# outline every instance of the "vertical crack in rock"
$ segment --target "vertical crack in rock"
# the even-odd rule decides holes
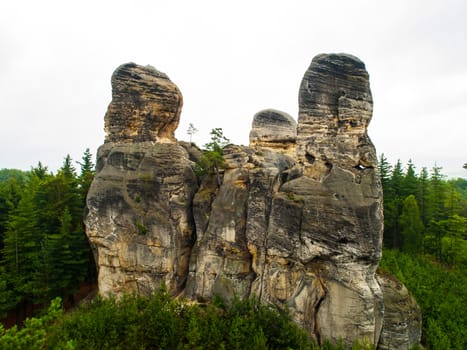
[[[263,296],[265,270],[268,260],[268,233],[270,225],[270,219],[272,198],[277,191],[276,186],[278,182],[280,187],[282,183],[281,178],[282,173],[277,173],[270,183],[266,193],[265,200],[264,216],[265,220],[265,227],[263,244],[261,248],[264,252],[263,260],[260,265],[260,276],[259,295],[259,299],[262,300]]]
[[[381,255],[383,220],[381,183],[377,171],[376,151],[367,133],[373,106],[368,74],[362,61],[348,54],[322,54],[315,57],[306,71],[300,86],[298,123],[287,113],[271,109],[261,111],[253,116],[249,147],[230,145],[224,149],[224,169],[219,182],[213,174],[198,179],[194,172],[194,162],[201,157],[201,151],[194,145],[176,140],[173,134],[179,123],[182,100],[179,90],[166,75],[149,66],[143,67],[132,63],[119,66],[112,76],[112,99],[105,117],[106,138],[97,155],[96,175],[88,194],[85,225],[98,267],[99,292],[105,295],[135,291],[149,295],[164,283],[172,294],[190,298],[208,300],[216,294],[225,299],[258,295],[262,301],[289,307],[294,321],[319,342],[343,340],[349,349],[355,340],[369,339],[383,349],[393,347],[393,338],[401,346],[416,344],[420,338],[420,321],[415,305],[407,310],[397,307],[397,300],[409,300],[404,291],[391,281],[374,277]],[[410,326],[399,328],[393,325],[401,319]]]
[[[319,313],[321,305],[324,300],[326,296],[326,292],[324,286],[319,278],[318,277],[318,281],[320,285],[324,292],[319,298],[316,303],[314,307],[313,313],[314,319],[314,325],[313,332],[316,338],[318,345],[322,346],[324,341],[322,338],[319,321],[317,316]]]

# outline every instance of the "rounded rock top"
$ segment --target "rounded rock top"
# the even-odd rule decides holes
[[[169,78],[166,74],[151,66],[143,66],[132,63],[127,63],[119,66],[114,72],[111,79],[112,87],[112,99],[105,116],[105,125],[106,137],[105,142],[175,142],[174,132],[178,126],[183,102],[182,94],[178,88]]]
[[[280,143],[295,142],[297,133],[297,123],[290,115],[285,112],[273,109],[265,109],[255,114],[253,118],[252,127],[249,138],[250,140],[250,146],[259,145],[263,143]]]

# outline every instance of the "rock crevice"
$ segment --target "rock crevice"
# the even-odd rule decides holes
[[[400,344],[415,344],[419,339],[418,324],[403,330],[391,326],[402,312],[391,304],[402,291],[375,276],[381,253],[383,216],[381,184],[376,169],[376,151],[366,131],[372,115],[372,97],[365,65],[357,58],[343,53],[315,56],[305,74],[300,87],[298,123],[287,113],[271,109],[258,112],[253,118],[249,147],[230,145],[224,148],[225,170],[218,176],[196,177],[194,163],[202,154],[196,146],[175,140],[174,132],[178,125],[182,103],[181,93],[165,74],[152,67],[127,64],[118,67],[112,77],[112,99],[105,117],[106,140],[98,150],[97,172],[87,198],[86,230],[97,262],[99,291],[105,295],[128,292],[151,293],[164,283],[172,294],[198,300],[210,300],[215,294],[225,299],[258,295],[263,302],[287,306],[296,322],[318,341],[342,339],[349,347],[356,339],[366,339],[387,349],[389,336]],[[414,307],[413,316],[408,322],[418,318]],[[393,310],[388,317],[384,309]],[[394,336],[398,330],[406,333]]]

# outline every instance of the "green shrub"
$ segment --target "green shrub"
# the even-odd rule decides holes
[[[0,323],[0,349],[5,350],[19,350],[40,349],[45,345],[47,330],[50,324],[62,314],[61,302],[61,298],[55,298],[51,303],[46,313],[41,317],[37,318],[33,317],[25,320],[24,325],[20,330],[16,325],[6,331],[3,327]]]
[[[69,350],[88,349],[178,349],[182,350],[203,349],[251,349],[255,350],[274,349],[320,349],[296,324],[291,321],[288,311],[272,305],[261,304],[257,298],[232,299],[227,306],[219,298],[214,298],[214,303],[196,304],[183,300],[174,300],[164,288],[148,298],[134,295],[126,295],[119,299],[98,297],[88,304],[80,306],[61,317],[60,299],[54,300],[44,317],[27,320],[24,327],[20,331],[15,327],[5,331],[0,325],[0,350],[35,349],[65,349]],[[326,343],[322,349],[344,349],[342,344],[333,345]],[[357,345],[352,348],[368,350],[373,347]]]

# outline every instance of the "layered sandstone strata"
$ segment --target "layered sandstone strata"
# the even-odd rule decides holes
[[[381,255],[383,219],[381,186],[377,170],[376,151],[366,131],[372,116],[372,99],[366,67],[358,58],[345,54],[316,55],[305,74],[300,87],[298,123],[284,111],[264,110],[254,115],[249,147],[230,145],[224,148],[224,169],[216,174],[197,177],[195,161],[202,155],[194,145],[175,141],[173,133],[178,124],[182,99],[177,87],[162,73],[153,68],[128,64],[120,66],[112,76],[113,98],[105,117],[107,136],[98,153],[97,173],[87,198],[86,227],[98,267],[100,292],[105,295],[133,291],[149,294],[164,283],[172,294],[198,300],[208,300],[216,294],[225,299],[257,295],[262,301],[287,306],[295,320],[315,339],[343,340],[349,346],[357,339],[365,339],[387,349],[389,336],[402,346],[416,344],[420,337],[419,311],[413,306],[409,317],[396,305],[400,299],[414,301],[389,281],[376,279],[376,271]],[[394,326],[403,319],[407,327]]]

